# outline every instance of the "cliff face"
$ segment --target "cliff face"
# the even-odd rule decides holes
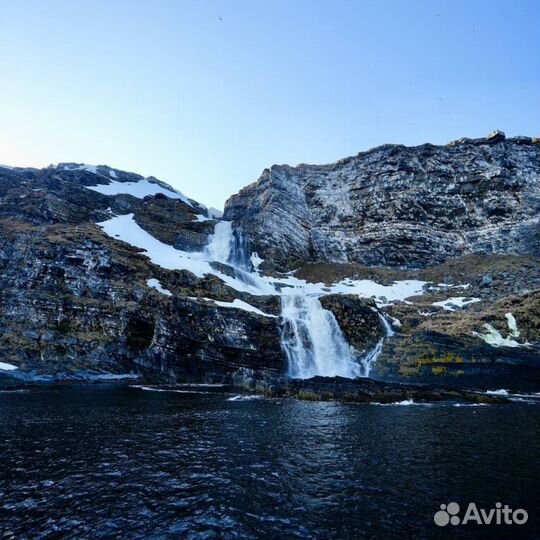
[[[327,166],[275,166],[227,202],[225,221],[218,221],[209,210],[158,180],[99,166],[64,164],[40,170],[0,167],[0,383],[9,376],[24,380],[57,380],[131,373],[152,380],[231,383],[278,393],[287,386],[288,356],[305,363],[316,356],[322,364],[330,363],[336,350],[358,363],[374,357],[368,376],[390,381],[540,390],[540,145],[530,138],[506,139],[498,133],[485,139],[458,141],[444,147],[383,146]],[[285,295],[321,298],[319,302],[290,303],[297,311],[281,312]],[[249,272],[251,263],[260,263],[253,251],[263,258],[263,273]],[[286,327],[289,356],[282,344]],[[345,346],[326,347],[332,338]],[[275,271],[296,268],[293,276]]]
[[[354,262],[370,265],[416,267],[425,267],[470,253],[499,253],[538,256],[540,251],[540,143],[525,137],[507,139],[499,131],[483,139],[462,139],[444,146],[424,145],[412,148],[396,145],[385,145],[329,165],[274,166],[264,171],[258,180],[227,200],[224,217],[243,229],[253,248],[264,259],[263,268],[285,270],[296,268],[307,262],[320,261],[341,263]]]
[[[212,300],[230,302],[239,297],[255,302],[266,311],[278,313],[278,303],[261,297],[252,299],[231,289],[214,276],[197,277],[186,270],[168,270],[155,264],[139,249],[106,234],[97,224],[115,215],[133,214],[135,223],[163,244],[195,251],[206,244],[216,222],[207,218],[203,207],[185,198],[164,184],[105,167],[61,166],[41,170],[0,168],[0,361],[19,368],[12,372],[0,370],[0,377],[12,374],[27,380],[55,380],[67,378],[91,378],[93,374],[113,374],[138,373],[150,378],[165,380],[226,381],[243,370],[283,373],[285,368],[280,348],[279,326],[276,318],[217,304]],[[100,193],[119,184],[126,185],[116,194]]]

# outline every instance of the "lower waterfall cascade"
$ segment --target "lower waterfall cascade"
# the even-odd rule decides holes
[[[333,314],[323,308],[318,298],[302,294],[288,294],[282,296],[282,346],[287,357],[290,376],[294,378],[309,378],[317,375],[328,376],[340,376],[350,378],[361,376],[361,366],[353,360],[350,346],[346,341]]]

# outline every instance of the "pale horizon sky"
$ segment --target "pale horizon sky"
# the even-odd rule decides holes
[[[426,142],[441,144],[462,137],[480,137],[497,128],[509,135],[540,136],[540,3],[536,0],[409,0],[286,0],[267,1],[125,0],[88,2],[81,0],[0,0],[0,164],[40,167],[64,161],[104,164],[164,180],[199,202],[222,209],[226,198],[257,179],[263,169],[275,163],[328,163],[384,143],[419,144]]]

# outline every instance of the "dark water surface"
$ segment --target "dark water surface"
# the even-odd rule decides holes
[[[540,406],[521,403],[502,406],[459,407],[444,405],[377,406],[273,400],[229,401],[230,395],[154,392],[123,386],[102,386],[47,387],[27,392],[0,392],[0,539],[11,538],[342,538],[416,539],[421,538],[537,538],[540,497]],[[528,525],[456,526],[436,527],[432,519],[440,504],[453,501],[491,508],[498,502],[529,511]]]

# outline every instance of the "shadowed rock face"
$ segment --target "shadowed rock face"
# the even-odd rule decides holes
[[[266,297],[251,298],[231,289],[214,276],[199,278],[186,271],[169,271],[153,264],[140,250],[108,236],[95,224],[117,214],[133,213],[135,221],[144,229],[164,243],[191,250],[198,250],[207,243],[216,221],[199,221],[194,218],[206,211],[200,205],[160,195],[138,198],[127,194],[105,195],[87,188],[110,180],[109,167],[98,167],[98,174],[79,168],[65,169],[61,166],[44,169],[0,169],[0,358],[20,368],[11,375],[23,374],[23,380],[76,378],[90,371],[117,373],[140,372],[148,379],[226,382],[236,371],[245,367],[270,373],[282,373],[285,368],[281,351],[278,319],[236,309],[223,308],[204,298],[228,301],[241,298],[269,313],[279,313],[279,300]],[[137,182],[141,176],[116,171],[114,178],[126,182]],[[170,296],[161,293],[147,284],[151,278],[158,280]]]
[[[321,303],[324,308],[331,311],[334,315],[344,335],[348,342],[359,351],[366,351],[372,348],[382,336],[384,338],[384,332],[373,300],[361,299],[351,295],[328,295],[321,298]]]
[[[274,166],[264,171],[258,180],[227,200],[224,218],[241,225],[254,250],[263,258],[267,269],[289,270],[307,262],[350,262],[386,266],[425,267],[470,253],[502,253],[538,256],[540,251],[540,146],[537,141],[523,137],[507,139],[500,132],[483,139],[462,139],[445,146],[423,145],[411,148],[397,145],[385,145],[329,165]]]

